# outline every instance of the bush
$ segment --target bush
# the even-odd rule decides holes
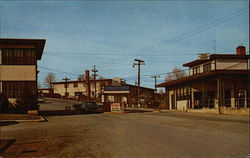
[[[9,111],[9,102],[7,98],[4,94],[0,93],[0,112],[3,113],[8,113]]]
[[[29,96],[30,95],[27,95],[21,98],[17,99],[16,103],[15,112],[18,113],[25,113],[26,115],[27,111],[32,110],[39,110],[39,105],[37,103],[37,97],[33,95]]]

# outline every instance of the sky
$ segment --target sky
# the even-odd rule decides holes
[[[98,70],[98,75],[108,78],[120,77],[126,79],[127,83],[134,84],[137,79],[137,67],[133,67],[134,59],[141,59],[145,61],[145,65],[141,65],[141,86],[154,87],[154,79],[150,77],[156,74],[160,74],[160,78],[158,78],[158,83],[164,82],[165,75],[172,70],[175,66],[185,69],[182,65],[183,64],[197,59],[197,54],[202,53],[212,53],[216,54],[235,53],[235,48],[240,45],[244,45],[249,51],[249,8],[248,1],[241,0],[235,1],[231,0],[225,1],[173,1],[169,0],[163,1],[134,1],[130,0],[124,1],[83,1],[85,0],[71,1],[50,0],[44,1],[21,1],[13,0],[9,1],[0,1],[0,38],[11,38],[46,39],[46,43],[41,61],[38,61],[39,77],[39,82],[42,84],[46,75],[50,72],[54,72],[58,81],[67,76],[72,80],[76,80],[77,76],[87,70],[92,70],[95,64]]]

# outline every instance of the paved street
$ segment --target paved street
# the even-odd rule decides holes
[[[20,123],[1,127],[1,139],[11,140],[12,144],[3,154],[4,157],[13,157],[17,156],[22,157],[42,156],[51,157],[86,157],[90,158],[105,157],[109,158],[112,157],[116,158],[120,157],[125,158],[153,158],[158,157],[181,158],[185,157],[190,158],[246,158],[248,153],[249,143],[248,118],[238,116],[193,114],[181,112],[168,112],[164,113],[138,113],[116,114],[105,113],[101,114],[76,115],[66,116],[54,116],[46,117],[49,122],[29,123]]]
[[[73,108],[73,104],[77,104],[82,102],[79,101],[69,100],[64,99],[50,98],[45,98],[45,103],[39,103],[40,105],[40,110],[65,110],[65,106],[71,106],[72,110]]]

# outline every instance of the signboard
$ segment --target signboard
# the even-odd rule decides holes
[[[112,112],[121,112],[122,110],[121,111],[121,107],[120,103],[110,103],[111,111]]]
[[[104,86],[104,94],[120,94],[129,93],[129,87],[127,86]]]

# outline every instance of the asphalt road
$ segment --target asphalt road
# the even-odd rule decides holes
[[[70,106],[73,110],[73,104],[77,104],[81,103],[81,101],[69,100],[64,99],[50,98],[45,98],[45,103],[39,103],[40,105],[40,110],[65,110],[66,105],[67,106]]]
[[[193,114],[182,112],[168,112],[164,113],[138,113],[116,114],[105,113],[101,114],[78,115],[64,116],[54,116],[46,117],[49,122],[31,123],[20,123],[1,127],[1,138],[13,142],[3,155],[5,157],[37,157],[41,156],[48,157],[65,157],[110,158],[208,158],[246,158],[249,151],[249,130],[248,117],[221,115],[215,115]]]

